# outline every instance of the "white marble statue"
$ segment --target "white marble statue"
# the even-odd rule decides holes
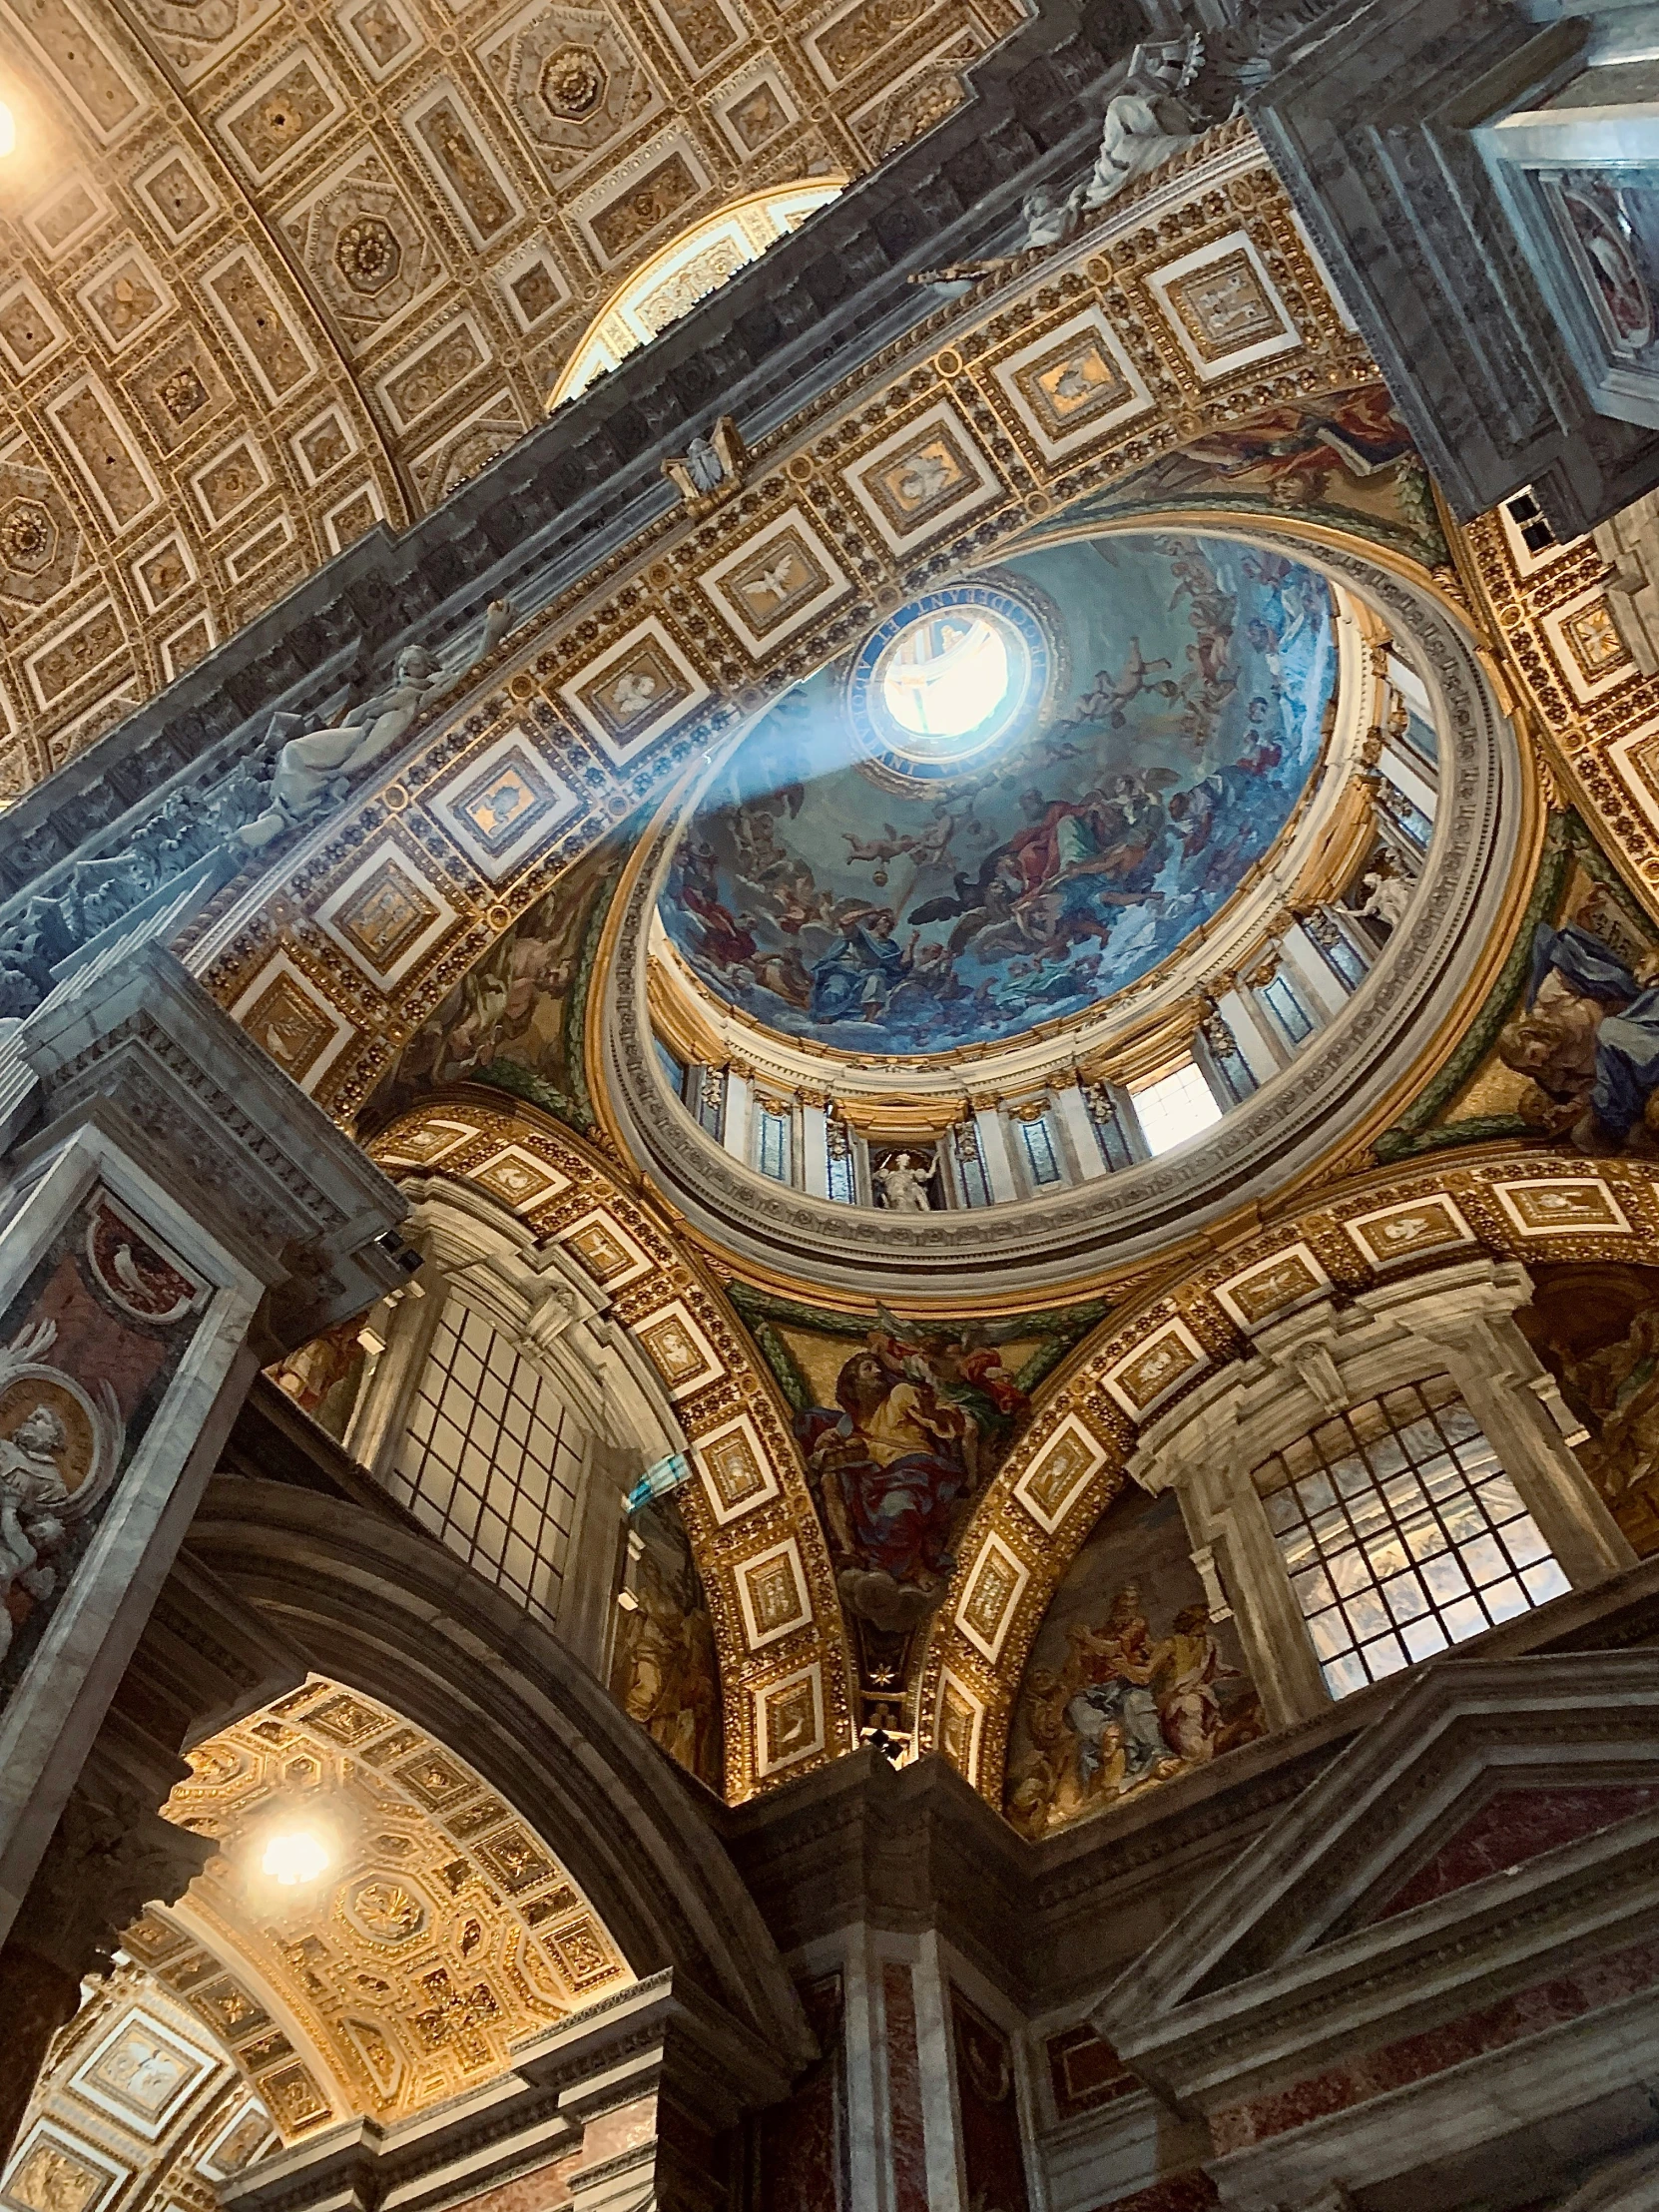
[[[891,1159],[876,1171],[874,1178],[884,1209],[905,1212],[923,1212],[931,1210],[927,1170],[912,1155],[904,1154]]]
[[[420,714],[486,657],[511,627],[516,612],[508,600],[491,602],[477,649],[446,663],[420,645],[405,648],[397,657],[390,687],[351,709],[339,725],[293,738],[281,747],[267,810],[234,832],[232,842],[248,852],[259,851],[331,801],[342,799],[352,778],[396,749]]]
[[[1365,875],[1362,884],[1368,894],[1357,910],[1361,916],[1378,918],[1392,932],[1403,919],[1409,905],[1413,887],[1410,881],[1390,867],[1381,866]]]
[[[1159,166],[1195,136],[1191,114],[1177,96],[1191,80],[1203,55],[1195,40],[1140,44],[1133,52],[1126,78],[1107,104],[1099,152],[1082,196],[1082,206],[1087,210],[1105,205],[1132,182]]]

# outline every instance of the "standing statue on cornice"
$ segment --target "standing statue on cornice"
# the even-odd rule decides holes
[[[1132,53],[1126,77],[1108,101],[1095,167],[1081,198],[1084,209],[1106,205],[1134,181],[1152,171],[1196,136],[1192,114],[1179,97],[1191,84],[1203,60],[1203,43],[1194,35],[1184,40],[1139,44]]]
[[[234,833],[233,843],[250,852],[262,850],[292,828],[314,816],[326,802],[342,800],[350,783],[359,773],[396,749],[421,713],[487,657],[511,627],[516,614],[510,600],[491,601],[477,649],[447,662],[417,644],[398,654],[390,687],[351,709],[339,725],[289,739],[281,748],[270,794],[273,805]]]

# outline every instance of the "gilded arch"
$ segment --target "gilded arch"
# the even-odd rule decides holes
[[[834,1756],[852,1745],[847,1650],[829,1559],[778,1397],[711,1280],[649,1201],[626,1187],[596,1153],[533,1109],[504,1110],[499,1095],[475,1088],[439,1096],[388,1125],[370,1144],[371,1156],[390,1173],[433,1168],[508,1204],[540,1242],[558,1242],[588,1275],[659,1375],[685,1432],[698,1479],[677,1493],[713,1615],[727,1723],[726,1794],[734,1802]]]
[[[1345,1296],[1480,1256],[1528,1262],[1612,1262],[1647,1268],[1659,1264],[1659,1166],[1637,1158],[1604,1159],[1508,1150],[1475,1154],[1437,1171],[1347,1180],[1340,1197],[1306,1204],[1270,1230],[1244,1231],[1229,1246],[1143,1293],[1077,1352],[1047,1393],[1030,1426],[979,1497],[960,1538],[957,1570],[937,1615],[918,1678],[918,1743],[944,1754],[987,1797],[1000,1804],[1013,1702],[1043,1614],[1079,1547],[1125,1483],[1142,1428],[1214,1374],[1249,1353],[1248,1330],[1314,1295]]]

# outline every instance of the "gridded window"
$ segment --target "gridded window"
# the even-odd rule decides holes
[[[1199,1066],[1188,1060],[1167,1076],[1132,1093],[1133,1108],[1150,1155],[1159,1156],[1202,1132],[1221,1119],[1222,1108]]]
[[[1358,1405],[1257,1467],[1255,1477],[1329,1691],[1337,1699],[1563,1593],[1569,1585],[1488,1440],[1443,1374]]]
[[[975,1123],[966,1121],[953,1125],[952,1146],[963,1204],[969,1208],[989,1206],[992,1202],[992,1194]]]
[[[757,1166],[762,1174],[783,1184],[792,1181],[792,1120],[788,1109],[778,1110],[763,1104],[757,1112]]]
[[[1282,967],[1262,988],[1262,996],[1292,1043],[1300,1043],[1312,1034],[1313,1022],[1288,974]]]
[[[660,1065],[670,1087],[678,1098],[684,1099],[687,1091],[688,1073],[687,1067],[669,1049],[659,1037],[654,1042]]]
[[[436,1537],[526,1610],[550,1622],[556,1619],[581,1465],[579,1438],[572,1438],[564,1408],[548,1379],[486,1321],[457,1300],[448,1301],[441,1316],[389,1486],[395,1495]]]
[[[1053,1140],[1053,1135],[1047,1117],[1043,1115],[1029,1120],[1020,1120],[1016,1124],[1022,1143],[1027,1170],[1033,1187],[1039,1189],[1058,1184],[1063,1180],[1063,1173]]]
[[[857,1202],[856,1162],[853,1155],[851,1133],[846,1124],[835,1116],[827,1120],[827,1185],[829,1198],[836,1203],[853,1204]]]
[[[1363,955],[1338,924],[1331,923],[1316,936],[1309,932],[1323,957],[1346,988],[1355,990],[1364,980],[1369,969]]]

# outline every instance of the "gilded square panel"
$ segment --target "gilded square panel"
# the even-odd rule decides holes
[[[744,1413],[694,1440],[690,1452],[717,1520],[724,1525],[780,1495],[780,1487],[768,1453],[750,1414]]]
[[[492,352],[482,329],[473,316],[462,314],[419,346],[406,361],[380,378],[378,389],[396,427],[406,430],[433,413],[435,409],[489,363]]]
[[[325,537],[331,551],[339,552],[365,534],[384,516],[377,488],[372,483],[357,487],[336,504],[325,511],[322,518]]]
[[[276,954],[231,1008],[232,1015],[302,1089],[312,1089],[355,1036],[353,1024],[329,1003],[284,950]]]
[[[386,1165],[423,1166],[433,1164],[478,1135],[477,1125],[433,1115],[406,1129],[400,1130],[390,1142],[375,1145],[375,1158]]]
[[[1413,1260],[1426,1253],[1474,1243],[1473,1232],[1451,1198],[1438,1194],[1400,1203],[1352,1217],[1342,1224],[1347,1235],[1373,1267],[1379,1271]]]
[[[1131,1417],[1141,1420],[1207,1362],[1208,1357],[1188,1325],[1176,1318],[1159,1329],[1112,1368],[1104,1379],[1106,1387]]]
[[[540,1204],[569,1188],[569,1178],[547,1161],[519,1145],[507,1145],[468,1171],[469,1178],[517,1210]]]
[[[620,1963],[608,1949],[591,1920],[585,1918],[556,1931],[545,1939],[547,1948],[573,1989],[585,1990],[617,1976],[622,1970]]]
[[[315,911],[317,924],[373,981],[386,988],[400,980],[458,922],[457,912],[446,896],[421,872],[399,842],[389,838],[371,849]]]
[[[1599,586],[1542,618],[1541,628],[1550,642],[1571,691],[1581,704],[1594,700],[1635,674],[1635,665],[1608,603],[1604,586]]]
[[[591,1277],[608,1292],[614,1292],[650,1273],[654,1262],[629,1232],[606,1208],[597,1208],[584,1215],[559,1233],[560,1241],[571,1250]]]
[[[722,124],[741,156],[748,157],[774,141],[799,118],[799,112],[781,76],[772,71],[742,86],[735,96],[728,92],[719,111]]]
[[[1174,261],[1152,275],[1147,281],[1183,349],[1203,380],[1227,374],[1298,346],[1301,340],[1253,241],[1242,229]]]
[[[155,2141],[164,2132],[174,2112],[215,2068],[216,2061],[159,2021],[135,2009],[124,2014],[76,2068],[69,2085],[84,2098],[145,2139]]]
[[[427,795],[427,805],[490,881],[497,881],[541,850],[553,831],[580,810],[579,799],[548,765],[526,731],[515,727]]]
[[[307,485],[316,485],[358,449],[355,433],[341,408],[330,405],[296,431],[289,441]]]
[[[176,147],[136,178],[135,186],[172,244],[180,244],[196,234],[217,210],[220,202],[193,159]]]
[[[1564,1177],[1491,1184],[1491,1193],[1520,1234],[1529,1238],[1589,1234],[1631,1234],[1631,1225],[1613,1192],[1598,1179]]]
[[[168,681],[172,681],[205,658],[215,643],[214,628],[211,617],[204,612],[162,640],[161,651],[164,672]]]
[[[517,1145],[508,1145],[469,1171],[469,1178],[516,1210],[543,1203],[569,1187],[569,1178],[545,1160]]]
[[[825,1743],[825,1714],[822,1670],[818,1662],[754,1691],[756,1773],[763,1779],[823,1750]]]
[[[293,529],[285,514],[279,514],[226,554],[224,561],[226,573],[233,583],[239,584],[265,567],[294,540]]]
[[[161,611],[195,579],[195,569],[187,546],[180,537],[170,536],[139,557],[133,564],[133,572],[145,604],[152,613]]]
[[[712,697],[709,687],[657,618],[651,617],[595,659],[584,671],[560,686],[559,696],[614,762],[624,766]]]
[[[74,176],[24,217],[25,225],[48,260],[56,261],[85,239],[108,214],[108,203],[87,176]]]
[[[230,388],[197,331],[189,328],[140,365],[127,377],[127,388],[164,452],[171,453],[205,430],[233,402]]]
[[[25,659],[25,670],[39,704],[45,709],[68,697],[94,676],[110,668],[126,651],[125,633],[114,605],[107,601],[94,608],[78,622]]]
[[[522,255],[501,275],[500,282],[511,313],[522,330],[529,331],[540,325],[568,296],[568,285],[562,273],[548,251],[538,244]]]
[[[423,43],[422,35],[402,0],[349,0],[335,11],[335,20],[346,41],[375,82],[385,81],[416,53]]]
[[[120,351],[167,314],[173,302],[170,293],[145,255],[137,247],[127,246],[77,287],[76,297],[112,351]]]
[[[261,184],[286,166],[344,110],[344,102],[315,56],[302,46],[286,55],[249,92],[231,105],[219,120],[219,131],[247,176]]]
[[[758,656],[779,645],[815,616],[853,588],[824,540],[797,506],[706,571],[701,579],[704,590],[747,647]]]
[[[131,2177],[131,2171],[82,2138],[70,2135],[43,2119],[35,2124],[11,2158],[5,2186],[5,2199],[27,2212],[98,2212]]]
[[[191,476],[191,483],[210,529],[223,525],[255,500],[271,481],[270,471],[253,439],[243,436]]]
[[[996,1664],[1030,1574],[1030,1570],[994,1532],[988,1536],[971,1571],[955,1617],[955,1625],[991,1665]]]
[[[941,401],[846,470],[848,484],[890,549],[901,550],[922,534],[959,522],[1002,496],[1004,488],[953,406]]]
[[[1147,387],[1100,308],[1093,304],[995,365],[994,374],[1043,455],[1054,459],[1092,441],[1106,430],[1137,415],[1153,404]]]
[[[806,1593],[805,1572],[796,1538],[792,1537],[740,1563],[735,1572],[748,1649],[758,1651],[810,1622],[813,1614]]]
[[[1215,1295],[1225,1311],[1244,1330],[1251,1331],[1330,1290],[1330,1277],[1307,1243],[1299,1243],[1218,1285]]]
[[[22,377],[49,360],[64,342],[65,332],[33,283],[23,278],[0,293],[0,351],[15,374]]]
[[[670,1397],[678,1401],[725,1375],[724,1366],[684,1303],[678,1300],[635,1323],[632,1331],[666,1384]]]
[[[1014,1496],[1047,1535],[1056,1533],[1079,1497],[1106,1461],[1107,1449],[1076,1413],[1067,1414],[1036,1454],[1014,1488]]]

